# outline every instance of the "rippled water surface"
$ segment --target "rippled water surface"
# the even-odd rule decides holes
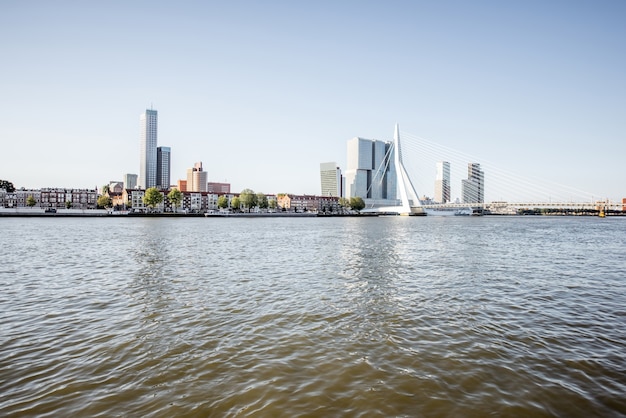
[[[0,219],[0,416],[140,416],[144,417],[239,416],[381,417],[394,416],[626,416],[626,219],[558,217],[385,217],[377,218],[236,219],[168,218],[8,218]]]

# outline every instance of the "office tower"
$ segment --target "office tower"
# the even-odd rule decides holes
[[[196,162],[193,168],[187,169],[187,173],[186,190],[189,192],[207,192],[208,173],[203,170],[202,166],[202,162]]]
[[[157,148],[157,186],[161,189],[169,189],[170,185],[171,147],[166,147],[162,146]]]
[[[123,179],[125,189],[134,189],[137,187],[137,183],[138,175],[136,174],[125,174],[124,177],[124,181]]]
[[[450,200],[450,196],[451,192],[450,187],[450,163],[446,161],[441,161],[436,163],[435,195],[434,200],[438,203],[448,203]]]
[[[358,196],[364,199],[385,199],[396,200],[397,186],[396,170],[393,160],[393,143],[356,137],[348,141],[347,154],[347,165],[345,175],[346,184],[345,197],[349,198]]]
[[[335,162],[329,162],[320,164],[321,187],[321,196],[325,196],[342,197],[342,179],[341,170]]]
[[[145,189],[157,186],[157,111],[151,109],[145,111],[140,117],[140,127],[141,131],[140,142],[140,161],[139,184],[140,188]]]
[[[468,163],[468,177],[466,180],[462,180],[462,189],[463,203],[484,203],[484,173],[480,168],[480,164],[476,163]]]

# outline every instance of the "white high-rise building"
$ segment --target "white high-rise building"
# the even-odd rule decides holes
[[[140,117],[140,127],[141,131],[140,142],[140,162],[139,183],[140,189],[145,189],[157,186],[157,110],[147,109]]]
[[[450,163],[446,161],[441,161],[436,163],[435,193],[434,198],[435,202],[440,203],[446,203],[450,202],[451,189],[450,188]]]
[[[360,197],[364,199],[381,200],[396,200],[397,192],[397,182],[395,166],[393,162],[393,143],[356,137],[348,141],[347,150],[347,165],[345,175],[345,198]]]
[[[161,189],[169,189],[170,185],[171,152],[171,148],[162,146],[157,148],[157,186]]]
[[[462,181],[462,189],[463,203],[484,203],[484,173],[480,168],[480,164],[476,163],[468,163],[468,178],[463,180]]]
[[[321,188],[321,196],[342,197],[342,179],[341,170],[335,162],[329,162],[327,163],[321,163],[320,166]]]

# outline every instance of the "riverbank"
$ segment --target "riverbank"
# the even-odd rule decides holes
[[[216,212],[212,213],[185,213],[159,212],[151,213],[119,211],[111,211],[99,209],[84,210],[68,209],[59,209],[53,212],[37,208],[22,208],[14,209],[0,208],[0,217],[4,216],[9,217],[128,217],[165,217],[169,218],[184,217],[196,217],[219,218],[231,217],[238,218],[300,218],[323,217],[342,217],[365,216],[377,216],[380,214],[338,213],[327,213],[305,212],[301,213],[289,212],[253,212],[249,213],[245,212],[235,213]]]

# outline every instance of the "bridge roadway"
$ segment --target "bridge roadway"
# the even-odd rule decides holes
[[[589,202],[512,202],[495,201],[483,203],[457,203],[435,204],[425,204],[414,208],[434,209],[443,208],[486,208],[552,208],[575,209],[596,209],[600,208],[618,210],[623,210],[624,204],[620,202],[605,201]]]

